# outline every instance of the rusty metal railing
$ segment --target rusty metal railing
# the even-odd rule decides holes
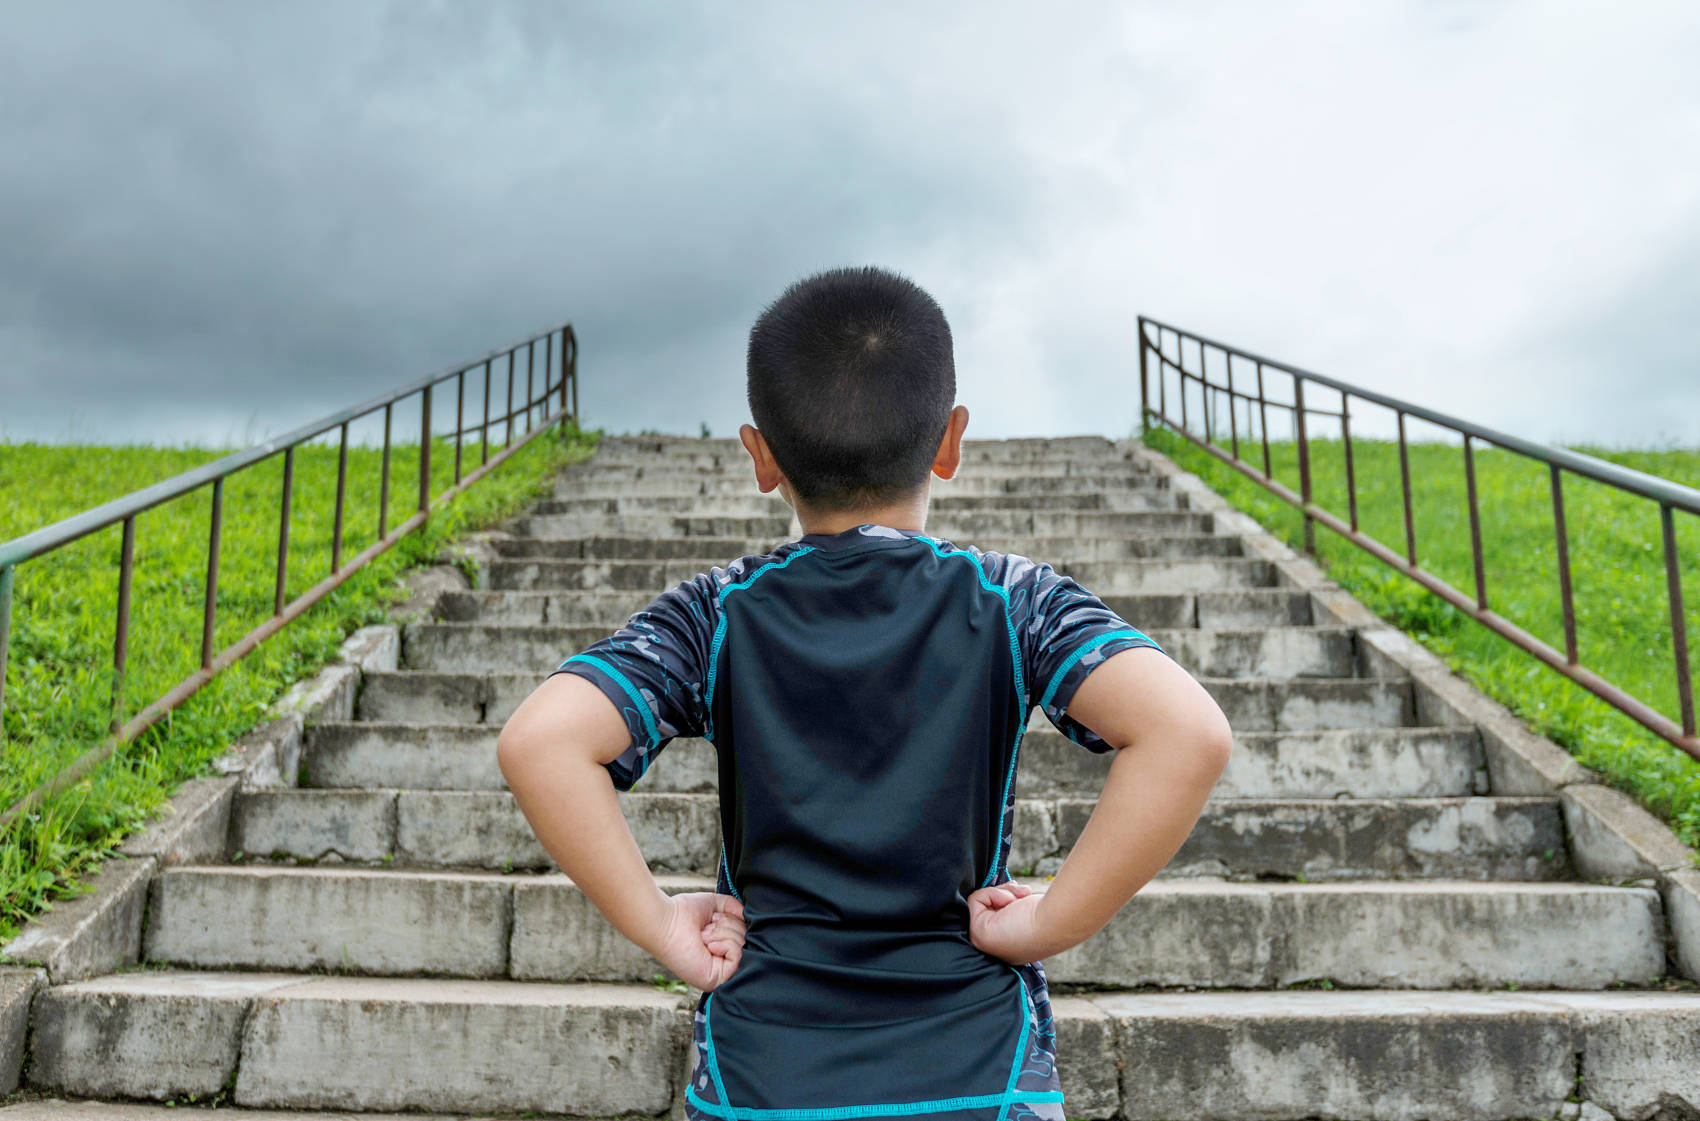
[[[1700,491],[1584,454],[1512,436],[1402,400],[1279,362],[1142,316],[1138,318],[1142,427],[1154,418],[1303,512],[1304,552],[1315,555],[1314,525],[1319,522],[1389,565],[1692,756],[1700,759],[1674,518],[1677,511],[1700,516]],[[1566,472],[1603,483],[1658,504],[1679,710],[1674,720],[1580,664],[1563,499],[1563,476]],[[1565,646],[1563,653],[1489,609],[1473,451],[1475,441],[1505,449],[1548,466]],[[1406,426],[1409,415],[1461,435],[1474,577],[1473,598],[1418,565]],[[1391,408],[1396,415],[1405,535],[1404,557],[1360,530],[1350,428],[1352,398]],[[1313,502],[1307,420],[1312,416],[1338,417],[1342,436],[1348,511],[1345,520]],[[1270,408],[1289,410],[1298,457],[1300,491],[1296,493],[1273,478],[1267,423]],[[1244,402],[1247,443],[1252,442],[1253,415],[1261,448],[1261,469],[1241,457],[1240,402]],[[1324,386],[1339,393],[1339,408],[1331,409],[1305,403],[1306,384]],[[1266,370],[1289,377],[1292,402],[1274,399],[1265,391]],[[1191,431],[1188,404],[1188,385],[1198,385],[1204,436]],[[1255,372],[1255,390],[1235,386],[1235,361]],[[1229,448],[1216,442],[1224,396],[1227,403]],[[1169,411],[1169,372],[1176,374],[1179,420]],[[1210,381],[1210,352],[1217,354],[1220,382]],[[1156,404],[1153,408],[1150,368],[1156,360]],[[1196,356],[1196,369],[1187,369],[1188,349]]]
[[[145,731],[226,669],[428,520],[432,509],[446,505],[549,427],[578,416],[577,341],[571,324],[559,325],[321,419],[252,448],[240,451],[0,545],[0,705],[3,709],[14,581],[19,565],[113,525],[121,525],[108,738],[18,800],[0,816],[0,833],[44,798],[75,783],[117,749]],[[200,668],[126,720],[123,715],[137,516],[153,507],[204,488],[210,490],[207,564],[200,640]],[[223,650],[213,648],[225,479],[279,455],[283,456],[273,615]],[[334,431],[340,436],[329,574],[305,591],[286,601],[295,448]],[[377,541],[345,561],[342,554],[350,424],[383,411],[383,445]],[[392,418],[396,405],[417,395],[420,399],[419,487],[414,512],[391,529],[389,525]],[[455,382],[454,483],[432,500],[432,442],[446,435],[432,431],[433,396],[437,386]],[[466,423],[467,377],[482,373],[482,422]],[[505,359],[507,400],[501,415],[491,415],[491,382]],[[519,353],[524,352],[524,400],[514,405]],[[465,472],[469,438],[477,435],[479,467]],[[491,455],[491,427],[504,431],[504,443]],[[523,422],[522,436],[515,437],[516,417]]]

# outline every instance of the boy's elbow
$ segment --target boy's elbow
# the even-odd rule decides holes
[[[1200,732],[1199,751],[1205,762],[1213,767],[1218,777],[1225,769],[1232,751],[1233,732],[1226,717],[1219,708],[1214,708],[1213,716],[1206,719]]]

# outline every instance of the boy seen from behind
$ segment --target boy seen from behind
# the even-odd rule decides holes
[[[946,541],[925,532],[931,476],[954,477],[969,413],[957,396],[950,329],[937,303],[909,280],[876,268],[834,269],[794,283],[757,318],[748,343],[748,400],[754,422],[739,431],[761,493],[779,489],[804,528],[799,538],[680,582],[608,636],[566,659],[515,712],[499,735],[498,760],[515,799],[550,856],[621,933],[697,990],[686,1116],[715,1119],[916,1117],[953,1121],[1061,1120],[1065,1116],[1043,959],[1090,938],[1170,860],[1192,829],[1229,756],[1231,732],[1221,709],[1190,674],[1101,600],[1045,562]],[[715,889],[668,895],[657,886],[622,814],[616,792],[630,790],[676,737],[702,738],[716,751],[721,842]],[[1020,744],[1034,705],[1075,745],[1114,756],[1096,809],[1045,891],[1011,880],[1008,865]]]

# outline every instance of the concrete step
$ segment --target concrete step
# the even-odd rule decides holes
[[[600,515],[686,513],[696,516],[756,517],[790,513],[790,508],[776,490],[765,496],[751,488],[750,493],[737,495],[667,495],[601,498],[569,498],[541,500],[531,508],[534,515]],[[1080,511],[1120,513],[1186,510],[1186,496],[1169,490],[1053,495],[942,495],[931,498],[929,508],[940,518],[967,511],[1001,510],[1018,511]]]
[[[978,542],[978,535],[1004,535],[1089,537],[1164,534],[1210,533],[1214,526],[1214,515],[1188,511],[1138,511],[1126,513],[993,509],[962,511],[930,512],[926,525],[928,534],[959,543]],[[625,513],[612,515],[605,512],[543,516],[532,510],[508,522],[511,533],[522,536],[567,537],[589,534],[612,534],[657,537],[748,536],[769,537],[776,541],[792,539],[790,508],[777,508],[754,516],[730,516],[699,513]]]
[[[1446,880],[1310,884],[1191,881],[1150,881],[1104,928],[1080,945],[1046,960],[1047,975],[1057,983],[1265,988],[1325,978],[1343,986],[1387,988],[1502,986],[1597,988],[1616,982],[1641,983],[1664,969],[1662,905],[1656,889],[1569,883],[1484,883]],[[644,980],[661,969],[658,963],[624,941],[569,879],[560,875],[262,866],[168,867],[152,881],[143,959],[160,965],[275,970],[321,969],[374,975],[428,975],[525,980]],[[668,891],[713,891],[711,877],[665,877]],[[1017,877],[1043,890],[1045,880]]]
[[[1478,728],[1467,726],[1350,729],[1300,732],[1236,732],[1234,751],[1212,794],[1218,798],[1436,797],[1486,793],[1486,773]],[[365,789],[406,787],[423,790],[505,790],[494,752],[500,725],[355,723],[323,723],[308,729],[304,753],[308,786]],[[1090,752],[1050,728],[1042,715],[1030,718],[1030,730],[1022,740],[1014,790],[1021,796],[1097,796],[1114,756]],[[633,792],[707,792],[715,789],[715,748],[702,738],[678,737],[664,748]]]
[[[1359,668],[1354,637],[1350,627],[1153,628],[1142,631],[1194,676],[1275,677],[1357,677]],[[534,666],[539,676],[555,669],[569,657],[610,634],[617,626],[569,626],[466,623],[415,623],[404,628],[402,659],[408,669],[448,673],[510,672],[521,666]]]
[[[1131,470],[1150,470],[1148,463],[1133,456],[1127,447],[1118,448],[1113,440],[1100,436],[1030,440],[963,440],[961,447],[962,465],[1036,463],[1125,464]],[[675,437],[664,439],[645,437],[616,442],[604,437],[590,462],[649,464],[658,463],[731,467],[750,464],[749,454],[736,439]]]
[[[1267,560],[1237,557],[1184,557],[1173,559],[1127,560],[1113,562],[1053,563],[1053,567],[1099,596],[1143,592],[1191,592],[1253,587],[1275,587],[1279,582],[1277,570]],[[486,568],[487,589],[505,591],[568,590],[648,590],[651,596],[707,570],[702,563],[685,561],[506,559],[491,561]]]
[[[1315,620],[1309,593],[1282,588],[1254,589],[1215,592],[1110,594],[1099,597],[1117,614],[1152,628],[1298,626],[1309,625]],[[578,591],[536,592],[447,592],[438,602],[438,619],[445,622],[537,625],[542,624],[603,626],[611,632],[649,604],[656,593],[649,589],[620,592]]]
[[[1572,875],[1558,803],[1549,797],[1464,797],[1417,799],[1212,799],[1181,849],[1158,874],[1161,878],[1298,879],[1309,881],[1386,878],[1556,880]],[[415,868],[553,869],[553,865],[507,791],[351,790],[300,788],[245,791],[237,796],[229,834],[229,851],[242,859],[343,862]],[[619,796],[624,813],[652,868],[712,874],[720,858],[719,798],[714,793],[645,793],[639,788]],[[1097,805],[1094,797],[1016,798],[1009,866],[1040,875],[1055,874]]]
[[[325,977],[294,974],[164,970],[107,975],[41,993],[31,1083],[38,1091],[160,1100],[217,1094],[232,1079],[230,1098],[239,1107],[607,1117],[676,1113],[689,1058],[690,1018],[698,993],[666,993],[650,985]],[[1663,1118],[1669,1095],[1700,1099],[1700,996],[1653,991],[1292,990],[1237,992],[1102,992],[1052,997],[1067,1116],[1198,1121],[1288,1121],[1319,1116],[1394,1121],[1432,1117],[1481,1120],[1562,1116],[1581,1083],[1595,1106],[1623,1118]],[[23,1102],[12,1109],[46,1110],[42,1102]]]
[[[496,539],[493,543],[499,553],[509,558],[543,558],[560,560],[681,561],[704,571],[738,557],[770,553],[782,542],[766,538],[566,538],[515,537]],[[1243,555],[1243,541],[1237,537],[1193,534],[1120,538],[1071,539],[1066,537],[981,539],[971,543],[985,551],[994,550],[1044,560],[1059,568],[1065,564],[1161,558]],[[964,549],[962,542],[946,542]]]
[[[778,492],[761,493],[751,472],[658,472],[637,468],[606,468],[575,471],[557,477],[552,489],[556,500],[625,498],[659,496],[761,497],[765,500],[776,496]],[[1039,473],[1018,469],[1012,472],[964,472],[949,480],[933,478],[929,490],[929,498],[1012,495],[1045,496],[1140,492],[1155,493],[1167,490],[1168,476],[1123,472],[1089,474]]]
[[[1138,466],[1136,460],[1054,457],[963,463],[954,477],[947,480],[931,474],[928,480],[930,489],[948,486],[970,479],[1137,479],[1140,486],[1169,487],[1170,477]],[[692,459],[626,457],[622,459],[597,457],[567,467],[555,476],[561,483],[632,480],[673,480],[685,487],[707,480],[738,479],[748,486],[754,486],[754,470],[747,455],[741,461],[708,463]]]
[[[1304,677],[1281,680],[1255,677],[1202,677],[1197,679],[1223,709],[1235,731],[1311,731],[1327,729],[1403,726],[1414,722],[1414,699],[1408,678],[1336,678]],[[407,724],[502,724],[542,679],[543,674],[476,674],[404,670],[368,673],[356,705],[358,719]],[[1047,718],[1030,710],[1023,750],[1028,751],[1034,734],[1052,731]]]

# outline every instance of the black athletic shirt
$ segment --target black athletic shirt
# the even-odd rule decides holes
[[[716,889],[743,902],[748,932],[733,977],[697,1000],[688,1117],[763,1121],[922,1116],[941,1121],[1062,1120],[1050,1002],[1041,962],[1010,966],[969,941],[967,895],[1007,879],[1018,747],[1034,703],[1069,740],[1098,753],[1111,746],[1066,714],[1073,692],[1092,669],[1122,648],[1157,645],[1070,578],[1020,555],[961,548],[916,530],[866,523],[835,534],[812,533],[683,581],[555,670],[585,676],[621,710],[633,741],[607,768],[617,790],[629,790],[675,736],[704,737],[717,748],[722,850]]]

